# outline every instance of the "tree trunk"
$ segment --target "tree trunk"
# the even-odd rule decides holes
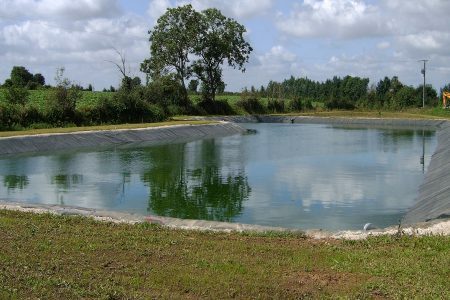
[[[181,100],[181,104],[183,107],[187,107],[188,101],[188,94],[184,79],[185,78],[181,78],[181,80],[183,91],[182,99]]]

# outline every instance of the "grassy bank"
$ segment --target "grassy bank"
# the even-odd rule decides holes
[[[320,111],[314,111],[299,113],[293,113],[287,115],[302,115],[307,116],[330,117],[367,118],[389,118],[412,119],[450,119],[450,111],[439,108],[428,108],[424,109],[409,109],[402,111],[389,111],[367,110],[354,110],[348,111],[342,110]]]
[[[216,233],[174,230],[144,224],[133,225],[102,223],[79,217],[60,217],[0,210],[0,298],[78,299],[83,298],[119,299],[176,298],[291,298],[308,297],[317,298],[345,296],[357,298],[417,298],[442,299],[450,297],[450,237],[385,237],[373,238],[363,241],[316,241],[293,235],[274,234],[258,235],[254,234]]]
[[[419,109],[413,109],[401,112],[379,111],[344,111],[340,110],[326,111],[312,111],[300,113],[282,114],[280,115],[311,116],[319,117],[366,118],[389,118],[412,119],[450,119],[450,111],[438,109],[427,109],[423,110]],[[179,117],[174,117],[169,121],[164,122],[148,123],[109,125],[90,126],[78,127],[50,128],[42,129],[35,129],[15,131],[0,131],[0,137],[5,137],[56,133],[66,133],[84,131],[106,130],[127,129],[132,129],[164,126],[188,124],[189,125],[197,125],[213,123],[215,121],[195,120],[190,116],[181,116]]]
[[[22,136],[27,135],[47,134],[52,133],[67,133],[85,131],[117,130],[120,129],[134,129],[156,127],[164,126],[183,125],[198,125],[216,123],[213,121],[207,121],[185,120],[173,120],[164,122],[148,123],[127,124],[113,125],[86,126],[84,127],[71,127],[57,128],[39,129],[16,131],[0,131],[0,137]]]

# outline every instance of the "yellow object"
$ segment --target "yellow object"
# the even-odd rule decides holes
[[[443,108],[447,108],[447,99],[449,99],[450,101],[450,92],[443,91]]]

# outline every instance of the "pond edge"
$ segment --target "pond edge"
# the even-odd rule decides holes
[[[369,126],[377,128],[402,128],[431,129],[437,131],[438,144],[419,190],[415,205],[411,207],[402,220],[401,226],[367,231],[348,231],[330,232],[319,230],[303,230],[285,228],[233,223],[196,220],[187,220],[156,216],[140,216],[122,213],[102,211],[91,209],[67,207],[51,205],[37,205],[6,202],[0,201],[0,208],[22,210],[36,212],[44,211],[65,214],[84,215],[108,221],[118,221],[123,220],[128,223],[145,222],[160,224],[168,227],[220,231],[253,231],[257,232],[276,231],[301,232],[308,236],[315,238],[338,238],[355,239],[364,238],[370,235],[395,234],[403,233],[410,234],[439,234],[450,235],[450,184],[450,145],[450,123],[446,120],[361,118],[327,117],[257,115],[251,116],[198,117],[194,119],[219,121],[221,123],[197,125],[176,125],[160,127],[98,131],[89,131],[0,138],[0,155],[91,147],[138,142],[172,142],[185,139],[199,139],[208,137],[223,136],[246,132],[236,123],[260,123],[329,124],[344,126]]]

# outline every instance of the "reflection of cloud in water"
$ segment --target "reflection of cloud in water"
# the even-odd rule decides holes
[[[410,206],[420,179],[421,168],[420,159],[422,142],[421,134],[383,134],[373,129],[356,130],[332,129],[325,125],[251,124],[250,128],[258,128],[258,134],[195,141],[184,144],[162,145],[148,148],[140,147],[125,149],[104,149],[98,152],[59,152],[53,155],[22,156],[0,161],[0,184],[6,184],[9,188],[0,188],[0,198],[10,198],[40,203],[53,203],[107,209],[123,210],[143,213],[156,212],[164,215],[234,221],[271,225],[331,228],[353,227],[360,228],[360,224],[377,217],[377,221],[392,218],[384,222],[389,225],[405,208]],[[430,155],[427,151],[425,160],[429,162]]]
[[[255,155],[248,166],[249,182],[252,188],[252,195],[246,204],[245,217],[256,223],[270,224],[269,220],[289,226],[298,226],[298,224],[315,224],[315,227],[336,228],[346,228],[342,224],[354,223],[356,228],[360,228],[360,223],[375,220],[389,224],[397,221],[401,213],[410,207],[415,197],[420,180],[421,169],[420,160],[422,140],[420,135],[410,135],[394,141],[395,145],[385,147],[379,143],[389,143],[390,135],[381,140],[376,130],[358,131],[364,138],[358,138],[356,146],[350,145],[345,153],[341,140],[334,142],[334,146],[327,149],[320,149],[323,145],[310,136],[306,140],[292,141],[283,140],[281,133],[275,138],[284,144],[283,155],[264,160],[264,150],[259,151],[258,145],[254,146]],[[328,134],[328,138],[342,138],[342,132],[334,137]],[[433,145],[428,139],[426,147],[432,149]],[[328,151],[338,149],[330,158]],[[426,153],[426,161],[430,161],[431,153]]]

